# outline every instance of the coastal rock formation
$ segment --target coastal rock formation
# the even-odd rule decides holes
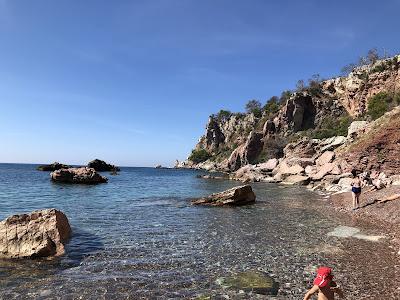
[[[71,229],[67,218],[64,213],[55,209],[48,209],[31,212],[30,214],[24,214],[11,216],[0,222],[0,258],[33,258],[55,256],[63,255],[65,251],[64,245],[71,235]]]
[[[400,55],[390,58],[382,59],[368,65],[357,67],[348,76],[325,80],[310,80],[309,86],[300,85],[295,91],[284,92],[281,97],[270,105],[266,104],[260,112],[234,113],[223,111],[211,116],[207,125],[205,135],[200,138],[194,150],[207,154],[201,162],[187,161],[177,163],[176,167],[222,171],[230,173],[229,178],[243,182],[274,182],[306,184],[309,188],[336,191],[342,190],[350,177],[349,172],[354,169],[363,174],[366,183],[378,189],[399,182],[392,177],[400,173],[400,107],[394,107],[400,103]],[[376,115],[372,115],[373,107],[382,110]],[[380,106],[373,101],[390,101]],[[382,98],[374,96],[383,91]],[[391,110],[382,117],[378,117],[387,110]]]
[[[51,173],[51,178],[53,181],[65,183],[84,184],[91,184],[104,183],[108,181],[108,179],[96,172],[94,168],[84,167],[76,168],[63,169],[57,170]]]
[[[42,171],[53,171],[61,169],[66,169],[70,167],[70,166],[56,162],[54,162],[54,163],[46,165],[41,165],[37,167],[37,170]]]
[[[246,143],[234,150],[228,160],[228,167],[232,172],[240,168],[240,166],[251,163],[257,158],[261,151],[264,143],[262,139],[264,134],[258,132],[252,131],[247,138]]]
[[[221,192],[212,194],[210,196],[191,201],[193,205],[198,205],[222,206],[226,205],[237,206],[255,203],[256,196],[253,191],[250,185],[246,185],[240,186]]]
[[[97,159],[94,160],[88,163],[88,167],[91,168],[92,168],[99,172],[114,171],[120,171],[120,168],[114,165],[109,164],[104,161]]]

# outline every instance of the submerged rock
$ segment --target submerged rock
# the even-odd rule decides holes
[[[226,278],[221,278],[217,280],[217,283],[226,288],[231,288],[239,290],[243,290],[245,292],[251,292],[259,294],[268,295],[277,295],[279,287],[278,283],[271,277],[264,273],[259,271],[247,271],[238,274],[234,276]]]
[[[109,164],[104,161],[97,159],[94,160],[88,163],[88,167],[91,168],[92,168],[99,172],[114,171],[120,171],[120,168],[114,165]]]
[[[79,168],[75,168],[63,169],[57,170],[51,173],[51,178],[53,181],[67,183],[90,184],[104,183],[108,181],[108,179],[96,172],[94,168],[83,167]]]
[[[56,170],[69,168],[70,166],[56,162],[54,162],[54,163],[46,165],[41,165],[37,167],[37,170],[42,171],[54,171]]]
[[[11,216],[0,222],[0,258],[31,258],[57,256],[64,254],[65,250],[64,245],[71,235],[71,229],[67,218],[64,213],[55,209],[48,209],[31,212],[30,214],[24,214]]]
[[[232,205],[237,206],[242,205],[251,204],[255,202],[256,196],[252,190],[251,185],[245,185],[243,186],[239,186],[222,192],[211,194],[210,196],[191,201],[193,202],[191,204],[200,205],[220,206],[227,205]]]

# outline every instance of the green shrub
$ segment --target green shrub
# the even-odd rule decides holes
[[[274,114],[278,111],[280,107],[278,103],[279,103],[279,98],[276,96],[272,96],[263,107],[263,109],[268,115],[273,114]]]
[[[226,120],[228,119],[232,116],[232,112],[231,112],[227,110],[221,110],[217,113],[216,118],[220,121]]]
[[[248,101],[248,102],[245,107],[248,114],[249,113],[253,113],[255,116],[256,117],[261,117],[262,113],[261,107],[261,103],[257,100],[253,100],[255,99]]]
[[[390,109],[391,105],[389,105],[393,102],[393,98],[387,93],[385,92],[381,92],[369,99],[368,104],[368,109],[367,114],[374,120],[380,117]]]
[[[325,118],[319,128],[309,133],[313,138],[322,139],[331,137],[336,136],[347,136],[349,126],[353,119],[349,116],[347,115],[337,118],[330,116]]]
[[[394,96],[394,102],[398,105],[400,105],[400,93],[396,93]]]
[[[192,151],[188,159],[193,162],[196,163],[204,162],[205,161],[211,157],[211,156],[205,149],[201,149],[199,150],[192,150]]]

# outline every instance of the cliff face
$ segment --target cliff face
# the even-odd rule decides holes
[[[224,117],[212,115],[208,121],[205,134],[200,138],[195,150],[205,149],[212,156],[208,161],[195,165],[188,162],[186,166],[214,168],[229,171],[234,171],[247,164],[253,164],[262,162],[272,158],[278,158],[283,157],[285,148],[288,143],[298,140],[309,133],[320,129],[329,130],[330,119],[334,121],[342,118],[355,119],[366,114],[368,107],[368,102],[372,97],[380,92],[385,92],[393,94],[400,92],[400,56],[378,61],[371,65],[360,67],[355,70],[346,77],[341,77],[322,81],[312,87],[305,88],[293,93],[285,103],[281,103],[279,110],[274,114],[263,113],[261,117],[256,117],[252,114],[232,114]]]

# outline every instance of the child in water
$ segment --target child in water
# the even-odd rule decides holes
[[[341,299],[344,297],[343,293],[340,288],[339,289],[334,281],[333,281],[332,269],[327,267],[320,267],[317,271],[317,275],[314,281],[314,286],[305,294],[304,300],[310,299],[312,295],[318,292],[318,300],[334,300],[335,293],[337,293]]]

